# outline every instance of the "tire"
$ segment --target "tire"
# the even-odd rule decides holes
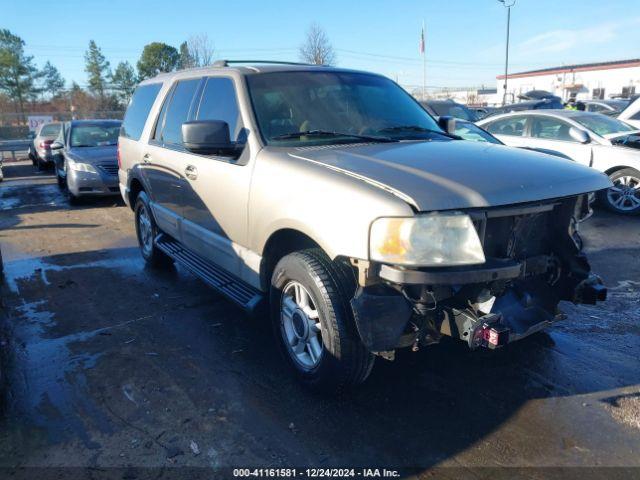
[[[613,172],[609,177],[614,184],[614,187],[599,193],[599,200],[605,207],[611,211],[619,214],[631,216],[640,215],[640,171],[632,168],[625,168]]]
[[[301,382],[314,390],[326,392],[335,392],[361,384],[366,380],[372,369],[375,358],[363,345],[357,333],[349,302],[355,290],[355,278],[347,267],[331,261],[321,249],[309,249],[287,255],[278,262],[272,276],[270,291],[271,319],[276,340],[286,361]],[[302,287],[309,299],[306,303],[307,307],[302,308],[305,302],[297,302],[298,286]],[[316,343],[320,343],[321,349],[318,355]]]
[[[36,158],[36,164],[35,166],[37,171],[40,172],[45,170],[45,166],[42,161],[38,158]]]
[[[164,267],[173,263],[173,260],[161,251],[155,246],[154,239],[161,232],[156,224],[150,207],[150,203],[147,195],[143,190],[137,196],[134,209],[136,233],[141,253],[146,263],[154,267]]]

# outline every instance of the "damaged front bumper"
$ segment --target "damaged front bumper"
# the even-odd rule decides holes
[[[580,196],[540,205],[470,212],[480,236],[487,259],[484,264],[470,267],[408,268],[382,264],[369,264],[366,273],[360,276],[360,285],[351,303],[358,332],[367,349],[385,356],[397,348],[411,346],[416,350],[419,346],[438,342],[443,334],[465,341],[472,348],[484,347],[495,348],[523,338],[547,327],[563,317],[558,308],[559,301],[592,304],[606,299],[606,289],[599,277],[592,273],[588,261],[581,251],[582,243],[577,230],[578,221],[587,217],[589,210],[587,196]]]

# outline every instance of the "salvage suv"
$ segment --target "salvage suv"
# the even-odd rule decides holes
[[[593,304],[606,298],[606,290],[584,257],[578,226],[590,214],[588,194],[612,186],[606,175],[569,161],[534,152],[464,140],[445,132],[417,101],[391,80],[375,74],[321,66],[257,63],[251,65],[220,61],[210,67],[163,74],[139,84],[128,108],[119,139],[119,180],[122,197],[132,207],[142,256],[153,266],[177,262],[238,304],[253,313],[269,310],[276,338],[288,363],[303,382],[317,388],[340,388],[365,381],[377,356],[392,360],[398,347],[418,348],[438,342],[444,334],[467,342],[470,348],[496,348],[543,329],[564,316],[558,308],[559,301]]]

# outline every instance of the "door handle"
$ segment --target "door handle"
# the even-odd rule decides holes
[[[149,153],[145,153],[143,157],[143,162],[145,163],[149,163],[151,159],[151,155]]]
[[[193,180],[197,179],[198,173],[197,169],[195,166],[191,165],[187,165],[185,169],[185,176],[190,179]]]

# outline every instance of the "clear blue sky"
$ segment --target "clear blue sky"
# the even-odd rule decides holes
[[[191,35],[206,33],[216,46],[216,58],[298,60],[298,48],[310,23],[315,21],[325,29],[337,53],[339,66],[371,70],[396,78],[403,85],[422,85],[422,63],[419,51],[419,35],[423,18],[426,25],[427,85],[440,87],[486,85],[495,86],[495,76],[503,70],[506,15],[505,8],[495,0],[369,0],[365,1],[331,0],[261,0],[226,1],[214,0],[55,0],[0,0],[0,28],[8,28],[26,41],[28,51],[40,67],[48,60],[58,67],[66,80],[86,84],[83,55],[91,38],[95,40],[113,67],[123,59],[135,64],[144,45],[155,40],[177,46]],[[512,11],[511,71],[566,64],[640,57],[640,13],[637,0],[518,0]]]

